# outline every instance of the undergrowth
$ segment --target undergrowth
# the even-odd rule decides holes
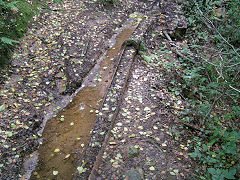
[[[38,13],[39,13],[41,9],[48,9],[45,0],[20,0],[22,1],[14,0],[0,0],[0,67],[3,65],[8,63],[12,55],[12,53],[15,47],[19,42],[18,41],[19,38],[23,37],[28,27],[31,23],[32,17]],[[55,0],[52,2],[56,2],[60,3],[62,1],[60,0]]]
[[[240,128],[239,124],[240,116],[240,37],[240,0],[191,0],[184,3],[183,8],[186,17],[188,21],[188,27],[186,36],[187,40],[182,47],[170,42],[171,45],[175,47],[178,59],[167,63],[161,62],[161,58],[156,54],[149,56],[143,58],[148,62],[153,58],[158,59],[163,66],[170,77],[169,90],[176,95],[181,96],[186,103],[186,107],[179,116],[185,126],[191,133],[193,141],[191,146],[192,152],[190,155],[200,166],[196,171],[200,179],[211,179],[215,180],[232,179],[240,179]],[[171,53],[164,47],[160,47],[160,53]]]
[[[185,15],[188,19],[189,26],[188,29],[188,45],[184,47],[178,48],[181,55],[178,60],[173,66],[180,66],[181,75],[175,76],[176,82],[173,81],[171,90],[181,95],[188,103],[188,107],[180,116],[184,123],[192,125],[199,128],[197,135],[193,138],[193,152],[189,155],[201,165],[201,170],[205,170],[206,173],[201,173],[197,170],[201,179],[213,179],[217,180],[226,179],[238,179],[240,170],[240,154],[239,150],[240,134],[239,128],[240,108],[240,52],[239,48],[240,36],[240,3],[238,0],[224,1],[211,0],[207,1],[198,1],[193,0],[185,2],[184,7]]]
[[[11,53],[14,47],[18,42],[17,40],[22,37],[31,18],[33,13],[37,9],[35,5],[30,3],[27,1],[20,1],[12,0],[8,1],[4,0],[0,0],[0,53],[0,61],[1,65],[4,64],[9,61],[10,56],[11,58]]]

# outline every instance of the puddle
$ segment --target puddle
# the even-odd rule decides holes
[[[73,175],[76,169],[77,157],[77,153],[81,152],[88,141],[90,137],[90,132],[94,126],[96,119],[96,113],[101,105],[101,100],[104,96],[110,83],[116,67],[114,67],[113,58],[117,56],[121,48],[122,43],[130,37],[135,28],[124,29],[116,38],[116,43],[107,53],[104,59],[96,65],[91,73],[85,80],[81,89],[69,104],[53,118],[47,121],[43,134],[43,142],[38,151],[38,164],[34,172],[31,177],[31,179],[55,179],[68,180],[73,179]],[[57,175],[52,175],[54,170]]]

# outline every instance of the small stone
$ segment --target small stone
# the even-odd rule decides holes
[[[137,169],[130,170],[125,173],[126,179],[127,180],[143,180],[144,179],[143,174],[143,170],[141,168],[137,168]]]
[[[57,74],[54,76],[57,78],[62,78],[64,75],[64,73],[61,73],[61,72]]]
[[[127,151],[126,149],[127,155],[129,157],[136,157],[140,154],[139,153],[138,149],[133,146],[131,146],[127,147]]]
[[[67,85],[65,81],[61,80],[57,80],[56,84],[57,86],[58,91],[60,94],[66,91],[66,89]]]

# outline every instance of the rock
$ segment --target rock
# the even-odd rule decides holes
[[[57,80],[56,83],[58,90],[58,91],[60,94],[66,91],[66,82],[63,80]]]
[[[186,20],[181,19],[183,20],[182,21],[178,21],[177,24],[172,26],[168,31],[170,37],[174,39],[180,40],[183,39],[184,35],[186,34],[187,28],[187,24]]]
[[[127,152],[127,157],[136,157],[140,154],[139,153],[138,149],[133,146],[129,146],[128,148],[127,146],[126,154]]]
[[[54,76],[57,78],[62,78],[64,75],[65,74],[61,72],[57,74]]]
[[[130,170],[125,173],[126,178],[124,179],[129,180],[140,180],[144,179],[143,172],[144,171],[140,168],[138,168],[136,169]]]

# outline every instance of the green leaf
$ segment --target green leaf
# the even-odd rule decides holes
[[[206,145],[208,146],[212,146],[215,142],[219,141],[220,138],[214,138]]]
[[[228,171],[227,169],[224,173],[225,178],[230,179],[235,179],[235,177],[234,177],[236,173],[236,169],[234,168],[232,168]]]
[[[179,171],[178,169],[174,169],[173,171],[176,175],[177,173],[178,175]]]
[[[208,172],[213,175],[214,175],[216,170],[213,168],[208,168]]]
[[[60,4],[62,1],[63,0],[54,0],[54,2]]]
[[[226,153],[233,154],[234,156],[237,152],[237,147],[235,143],[229,142],[227,143],[223,146],[222,146]]]
[[[5,133],[8,137],[12,137],[13,135],[14,134],[10,131],[6,131]]]
[[[13,45],[13,43],[18,43],[20,42],[6,37],[1,37],[0,39],[2,42],[2,43],[10,45]]]
[[[145,60],[149,63],[151,61],[151,57],[144,54],[142,56],[144,59]]]
[[[82,166],[78,166],[80,167],[77,167],[78,173],[81,174],[86,171],[86,168],[83,168]]]
[[[17,7],[15,5],[21,1],[12,1],[14,2],[7,3],[6,7],[9,8],[13,9]]]
[[[199,158],[201,157],[201,154],[199,150],[202,149],[198,146],[197,146],[194,152],[189,154],[192,158],[200,157]]]
[[[3,111],[5,109],[4,105],[1,105],[0,107],[0,111]]]

